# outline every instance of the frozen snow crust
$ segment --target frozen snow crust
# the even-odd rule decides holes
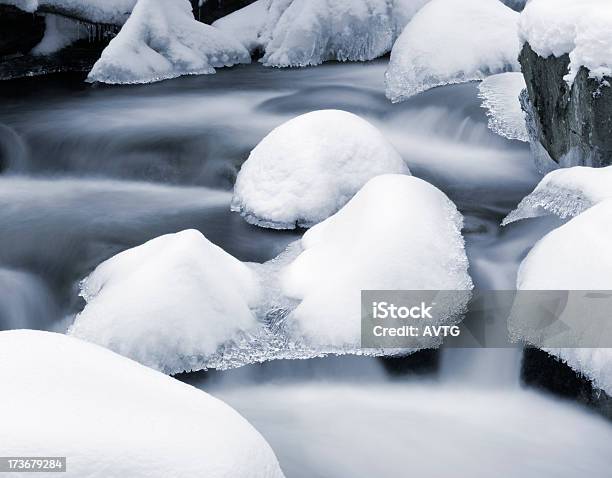
[[[557,229],[551,232],[536,244],[521,265],[518,276],[517,288],[523,290],[612,290],[612,254],[610,250],[610,238],[612,234],[612,199],[607,199],[582,213]],[[600,348],[551,348],[546,351],[562,360],[575,370],[592,380],[596,386],[612,395],[612,349]],[[583,334],[604,333],[599,324],[591,324],[588,317],[583,317],[580,324],[572,324],[573,330]]]
[[[173,78],[184,75],[215,73],[215,68],[250,62],[250,55],[246,48],[232,36],[214,27],[199,22],[193,17],[191,5],[187,0],[139,0],[129,18],[119,33],[107,46],[87,77],[87,81],[115,84],[146,83]]]
[[[523,199],[515,210],[510,213],[501,224],[505,225],[523,219],[543,216],[550,214],[556,215],[563,219],[570,218],[576,216],[592,206],[612,196],[612,166],[601,168],[595,168],[578,166],[570,168],[563,168],[550,172],[542,179],[533,192]]]
[[[239,172],[235,186],[231,209],[241,213],[247,221],[261,226],[282,229],[291,229],[297,227],[309,227],[325,219],[336,212],[372,177],[387,173],[410,174],[408,167],[395,149],[374,126],[354,114],[337,110],[320,110],[301,115],[279,126],[266,136],[253,150]]]
[[[259,433],[232,408],[210,395],[98,346],[59,334],[27,330],[0,332],[0,380],[8,387],[0,399],[0,441],[3,453],[8,456],[46,456],[53,453],[67,457],[67,472],[60,475],[76,478],[128,477],[133,478],[166,478],[172,476],[219,478],[282,478],[283,474],[271,448]]]
[[[519,14],[497,0],[431,0],[410,21],[394,45],[391,54],[391,58],[386,75],[386,95],[392,102],[399,102],[428,89],[443,85],[483,79],[489,75],[509,71],[521,71],[518,63],[519,43],[516,32]]]
[[[164,235],[121,253],[100,264],[81,286],[81,293],[87,303],[69,331],[72,335],[104,346],[153,368],[169,373],[174,373],[197,368],[204,359],[216,353],[219,348],[240,340],[259,326],[251,308],[258,304],[260,291],[255,273],[245,265],[210,242],[199,231],[187,230],[174,234]]]
[[[527,42],[536,53],[545,59],[553,54],[556,58],[569,53],[570,65],[566,81],[572,83],[581,67],[587,68],[591,77],[602,80],[604,76],[612,76],[612,37],[609,32],[612,27],[612,3],[608,0],[531,0],[520,15],[519,28],[519,35],[522,42]]]

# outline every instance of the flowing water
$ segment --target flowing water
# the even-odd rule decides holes
[[[238,168],[253,147],[274,127],[302,112],[334,107],[357,113],[379,127],[405,158],[412,172],[443,190],[465,215],[465,238],[473,280],[480,289],[512,289],[519,263],[535,242],[557,224],[554,220],[523,221],[501,229],[498,223],[539,180],[526,144],[504,140],[488,130],[475,83],[438,88],[399,105],[391,105],[382,95],[385,61],[362,64],[329,64],[315,68],[294,70],[267,69],[254,65],[220,70],[216,75],[184,78],[152,85],[119,88],[93,87],[70,75],[0,83],[0,329],[35,328],[63,331],[83,305],[78,296],[78,282],[99,263],[118,252],[165,233],[194,227],[240,260],[262,262],[272,258],[299,236],[299,232],[268,231],[249,225],[229,210],[232,185]],[[226,400],[248,418],[271,443],[288,477],[454,476],[509,476],[528,466],[520,476],[596,476],[612,464],[612,457],[603,449],[612,437],[610,425],[570,405],[519,389],[519,350],[443,350],[440,373],[423,380],[408,376],[392,378],[377,358],[343,357],[277,362],[188,378],[194,384]],[[581,455],[577,461],[567,449]]]

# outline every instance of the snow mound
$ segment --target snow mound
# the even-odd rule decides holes
[[[329,60],[346,61],[368,61],[388,53],[406,21],[428,0],[270,0],[267,17],[261,36],[265,51],[262,61],[264,65],[278,67],[299,67],[317,65]]]
[[[519,220],[553,214],[563,219],[574,217],[596,204],[612,196],[612,166],[602,168],[578,167],[558,169],[547,174],[532,192],[519,203],[518,207],[514,210],[503,220],[502,226]]]
[[[610,250],[610,238],[612,234],[612,200],[608,199],[594,206],[548,234],[536,244],[522,263],[518,273],[517,288],[523,290],[612,290],[612,254]],[[575,370],[583,374],[608,393],[612,395],[612,348],[550,348],[546,351],[562,360]],[[605,333],[602,324],[591,323],[591,318],[580,317],[580,323],[572,322],[571,327],[578,337]]]
[[[126,21],[135,5],[138,0],[0,0],[0,3],[9,4],[28,12],[33,12],[39,10],[43,12],[59,14],[65,16],[83,20],[93,23],[101,23],[106,24],[121,25]]]
[[[10,393],[3,393],[0,402],[0,441],[3,453],[9,456],[46,456],[52,450],[67,457],[67,477],[90,478],[121,476],[136,478],[180,476],[279,478],[283,476],[274,453],[264,439],[247,421],[228,405],[204,392],[94,345],[59,334],[27,330],[0,332],[0,381],[10,385]]]
[[[553,54],[556,58],[569,53],[570,61],[569,72],[565,78],[568,83],[572,83],[581,67],[587,67],[591,77],[602,80],[604,76],[612,76],[612,37],[609,32],[612,22],[612,3],[608,0],[531,0],[520,15],[519,28],[519,37],[523,43],[527,42],[536,53],[545,59]]]
[[[268,11],[268,0],[258,0],[253,3],[226,16],[215,21],[212,25],[239,40],[252,54],[263,47],[261,42],[259,36],[263,29],[266,22]]]
[[[487,76],[507,71],[520,71],[518,62],[519,44],[516,32],[519,14],[497,0],[432,0],[412,18],[393,47],[389,67],[386,74],[386,95],[393,102],[399,102],[431,88],[443,85],[483,79]]]
[[[336,348],[344,351],[360,349],[361,315],[360,290],[468,290],[473,287],[468,271],[468,263],[461,234],[463,219],[453,203],[438,189],[424,181],[410,176],[398,175],[382,175],[371,180],[339,212],[307,231],[301,241],[302,253],[283,270],[281,281],[284,292],[287,296],[301,301],[287,320],[307,342],[322,347]],[[450,322],[457,320],[467,301],[455,305],[446,319]]]
[[[519,100],[519,95],[526,86],[522,72],[509,72],[491,76],[483,80],[479,86],[479,97],[483,100],[482,107],[486,109],[489,120],[488,125],[491,130],[500,135],[509,139],[529,142],[529,137],[526,125],[526,119]]]
[[[69,332],[73,336],[94,342],[163,372],[174,373],[196,369],[220,348],[241,340],[243,336],[257,329],[258,323],[250,308],[255,306],[261,294],[255,274],[246,266],[210,242],[199,231],[187,230],[179,233],[164,235],[121,253],[100,264],[81,284],[81,293],[87,303],[84,309],[76,318]]]
[[[185,75],[215,73],[215,68],[250,62],[250,54],[239,41],[219,29],[199,22],[193,17],[191,4],[186,0],[139,0],[130,17],[119,33],[107,46],[87,77],[87,81],[115,84],[146,83],[163,80]]]
[[[410,174],[408,168],[396,150],[374,126],[354,114],[338,110],[320,110],[301,115],[279,126],[266,136],[253,150],[239,172],[235,186],[231,209],[241,213],[247,221],[265,227],[288,229],[296,227],[309,227],[325,219],[337,211],[372,177],[387,173]]]

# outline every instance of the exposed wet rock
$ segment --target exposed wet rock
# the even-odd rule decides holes
[[[8,57],[25,54],[41,41],[45,29],[45,25],[43,17],[38,15],[22,11],[13,6],[5,5],[0,5],[0,61]]]
[[[612,92],[612,78],[606,78],[602,81],[589,77],[589,71],[582,66],[571,86],[564,79],[568,72],[570,60],[568,54],[558,57],[541,58],[526,42],[519,57],[527,87],[527,94],[522,97],[523,107],[527,113],[528,130],[537,166],[543,173],[559,166],[566,167],[581,165],[600,167],[612,165]]]
[[[206,0],[202,2],[201,0],[190,0],[191,4],[192,4],[195,18],[207,24],[211,24],[218,19],[223,17],[254,2],[256,0]]]

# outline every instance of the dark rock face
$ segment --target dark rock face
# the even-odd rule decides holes
[[[44,19],[40,16],[20,10],[15,7],[7,5],[0,5],[0,59],[17,55],[23,55],[30,51],[35,45],[39,43],[43,36],[45,28],[45,24]]]
[[[534,348],[526,348],[524,352],[521,373],[522,380],[525,385],[547,391],[557,396],[578,402],[594,409],[602,415],[612,419],[612,398],[602,391],[594,388],[590,381],[583,377],[568,366],[540,349]]]
[[[525,44],[519,57],[527,87],[527,95],[523,95],[522,102],[528,118],[528,129],[538,168],[544,173],[559,166],[566,167],[580,165],[602,167],[612,164],[612,82],[612,77],[603,82],[589,77],[589,72],[585,67],[581,68],[571,87],[563,78],[568,72],[570,60],[568,56],[542,58],[533,51],[529,44]]]
[[[244,7],[254,2],[256,0],[206,0],[200,7],[199,0],[190,0],[192,5],[195,18],[204,23],[210,24],[218,19]]]

